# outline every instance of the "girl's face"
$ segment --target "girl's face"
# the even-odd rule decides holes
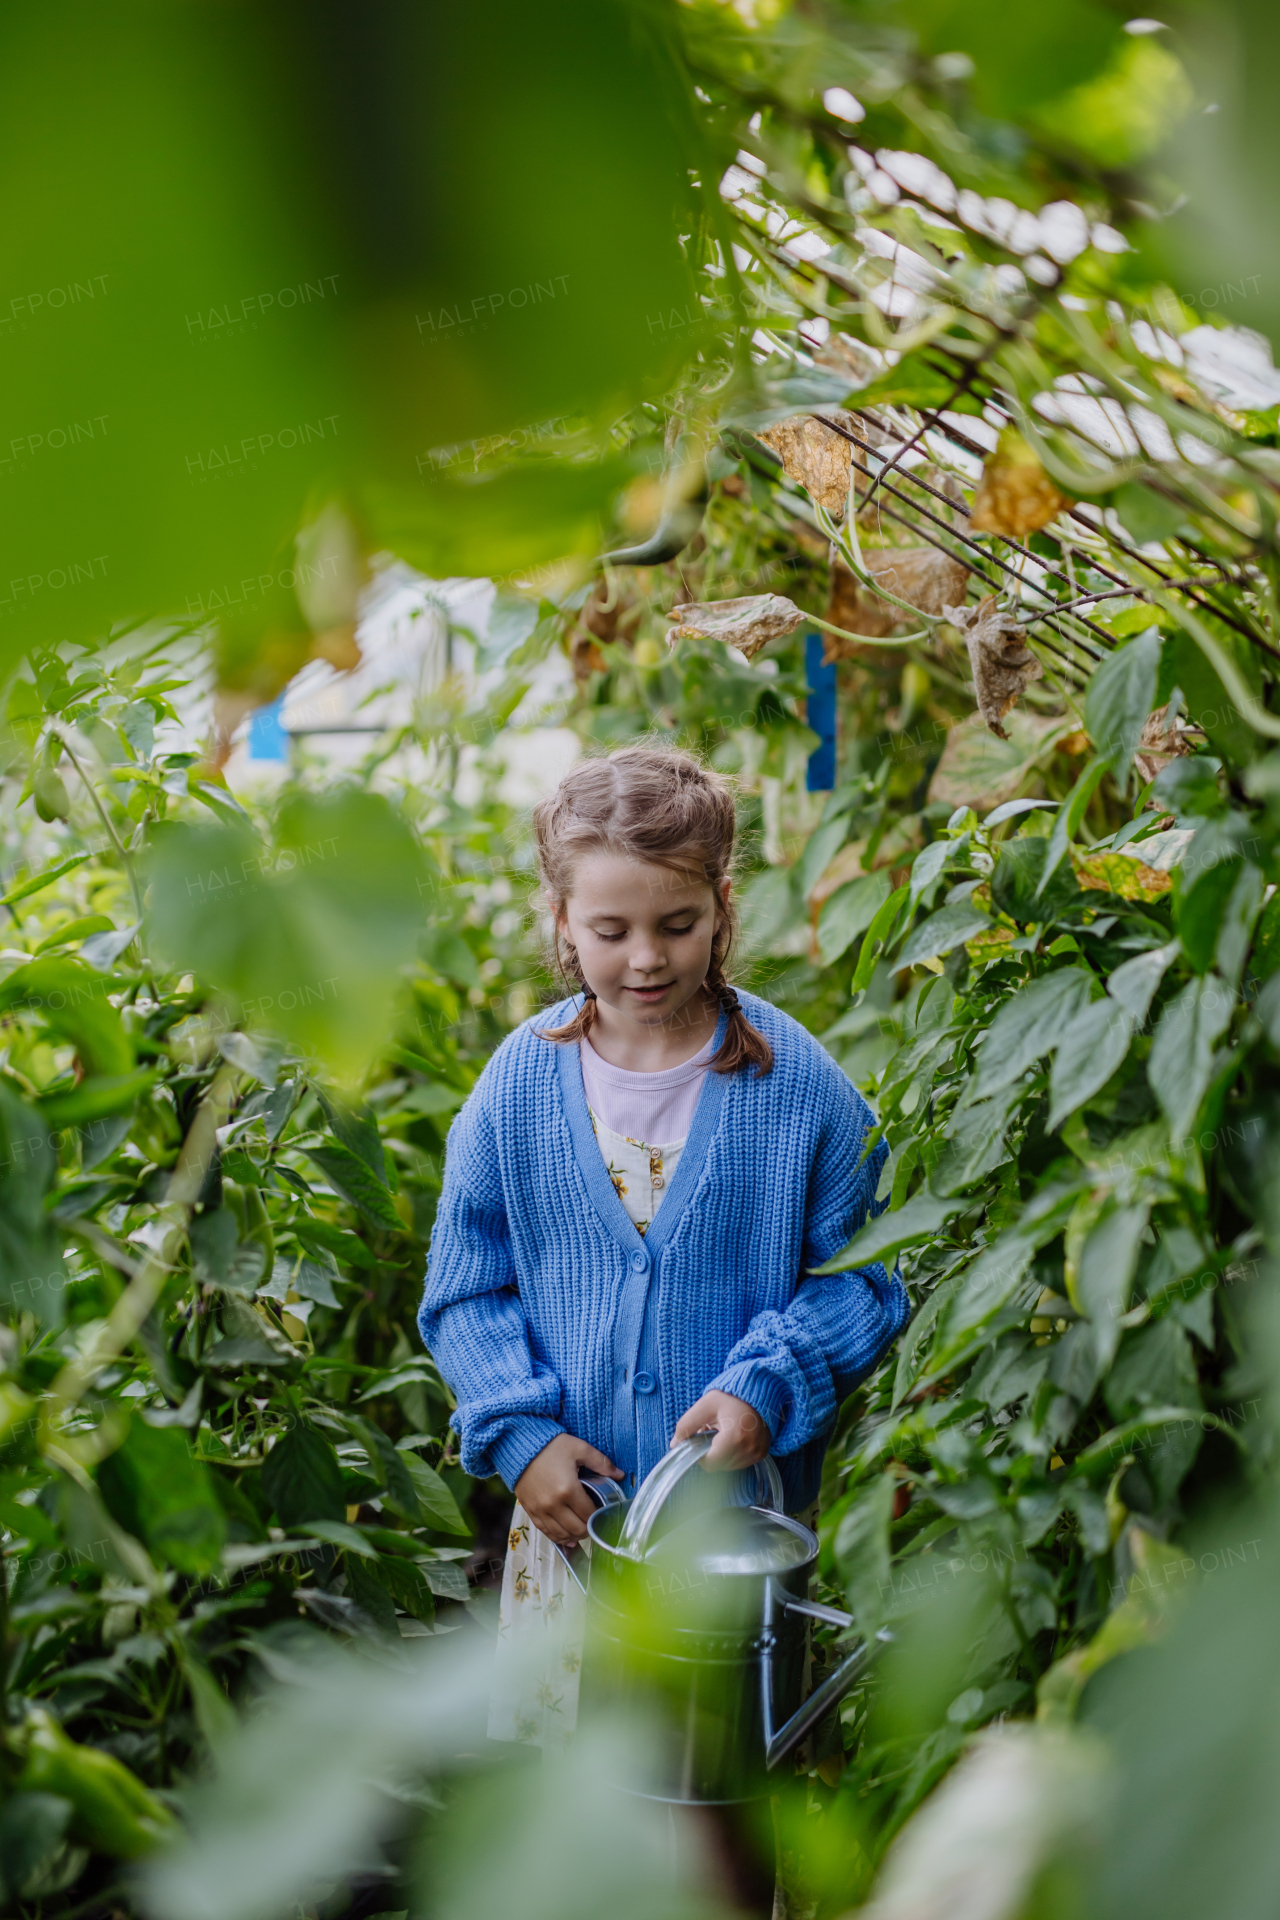
[[[731,886],[727,878],[715,885],[695,873],[678,871],[626,856],[600,852],[582,856],[576,863],[571,893],[556,916],[559,928],[577,950],[585,980],[601,1004],[643,1027],[670,1022],[699,992],[710,966],[713,939]]]

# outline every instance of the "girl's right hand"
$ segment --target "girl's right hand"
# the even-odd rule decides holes
[[[595,1474],[621,1480],[623,1473],[597,1449],[569,1434],[560,1434],[536,1456],[515,1484],[514,1494],[534,1525],[555,1544],[572,1549],[587,1533],[587,1523],[597,1503],[582,1485],[577,1471],[580,1464]]]

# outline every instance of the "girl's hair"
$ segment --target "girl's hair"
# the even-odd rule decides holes
[[[633,746],[579,763],[534,811],[535,840],[541,877],[554,911],[561,914],[572,889],[574,863],[581,854],[606,851],[682,871],[694,869],[716,887],[731,871],[735,826],[733,794],[729,782],[682,751]],[[735,906],[717,903],[717,921],[704,988],[728,1015],[724,1040],[710,1065],[721,1074],[753,1066],[760,1075],[770,1072],[774,1061],[769,1042],[747,1020],[723,971],[738,927]],[[596,1014],[595,997],[586,986],[578,955],[557,924],[554,935],[556,969],[572,990],[586,994],[581,1010],[566,1026],[542,1031],[543,1038],[560,1043],[578,1041],[590,1033]]]

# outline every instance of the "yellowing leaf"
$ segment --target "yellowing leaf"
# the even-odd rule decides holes
[[[970,532],[985,532],[1020,539],[1048,525],[1069,502],[1048,477],[1033,449],[1016,429],[1010,427],[1001,434],[995,450],[985,460],[981,483],[974,497],[969,524]]]

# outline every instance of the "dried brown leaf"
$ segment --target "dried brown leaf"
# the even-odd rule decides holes
[[[1144,724],[1135,755],[1135,763],[1144,782],[1151,782],[1160,770],[1174,759],[1192,753],[1192,745],[1184,728],[1179,723],[1169,724],[1168,703],[1151,713]]]
[[[932,545],[919,548],[864,549],[863,557],[868,573],[889,591],[919,611],[940,618],[948,605],[962,601],[970,572],[962,563]],[[838,562],[832,569],[827,619],[833,625],[872,639],[889,635],[909,622],[911,615],[864,587],[842,562]],[[827,659],[868,657],[866,650],[853,643],[828,634],[823,655]]]
[[[989,729],[1002,738],[1008,738],[1002,722],[1028,684],[1044,675],[1042,665],[1026,644],[1025,629],[997,609],[996,595],[990,595],[975,607],[949,606],[944,609],[945,616],[964,634],[972,670],[979,713]]]
[[[719,640],[738,649],[749,659],[770,641],[790,633],[804,622],[806,615],[785,596],[763,594],[703,604],[690,603],[674,607],[668,616],[674,623],[667,636],[672,645],[681,638],[706,638]]]
[[[1050,481],[1033,449],[1016,429],[1010,427],[1001,434],[995,450],[985,460],[982,478],[974,498],[969,523],[970,531],[983,531],[1011,538],[1022,538],[1048,525],[1071,501]]]
[[[792,417],[758,433],[757,438],[777,454],[788,477],[807,490],[811,498],[838,520],[845,512],[850,482],[852,444],[807,413]],[[827,416],[855,430],[855,415],[836,409],[829,411]]]

